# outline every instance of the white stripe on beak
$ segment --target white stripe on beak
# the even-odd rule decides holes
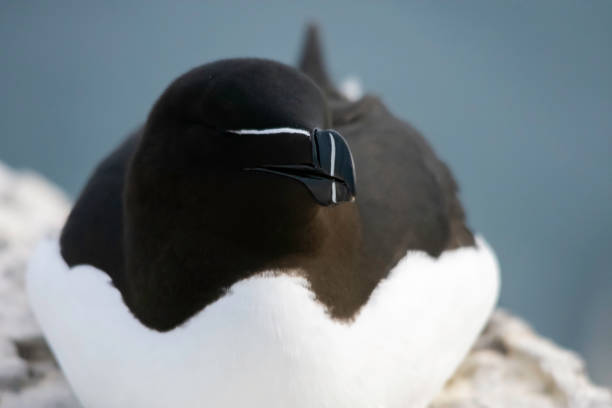
[[[330,174],[332,176],[334,176],[335,156],[335,141],[331,133],[329,134],[331,146],[331,155]],[[336,204],[336,188],[335,181],[333,181],[332,184],[332,202]]]

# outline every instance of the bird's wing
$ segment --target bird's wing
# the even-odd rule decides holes
[[[122,202],[125,176],[132,156],[141,138],[140,129],[128,136],[122,144],[100,163],[91,176],[73,208],[63,229],[60,241],[62,255],[69,266],[88,264],[106,272],[117,286],[121,285],[124,265],[123,242]]]

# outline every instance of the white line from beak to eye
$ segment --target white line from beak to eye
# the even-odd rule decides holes
[[[248,129],[228,130],[228,132],[236,134],[251,134],[255,135],[276,134],[286,133],[297,134],[302,134],[310,137],[310,132],[306,130],[302,129],[286,127],[281,128],[259,129]]]
[[[335,141],[331,133],[331,131],[329,134],[331,146],[331,154],[330,175],[334,177],[335,156]],[[332,202],[336,204],[336,188],[335,181],[333,181],[332,184]]]

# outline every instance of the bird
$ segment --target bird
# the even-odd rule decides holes
[[[153,105],[143,126],[131,134],[96,167],[74,205],[59,236],[44,239],[29,261],[26,280],[31,305],[47,340],[78,399],[85,408],[228,407],[424,407],[436,396],[475,342],[497,302],[501,276],[495,254],[484,238],[469,229],[453,174],[417,129],[392,114],[378,96],[367,94],[355,100],[340,93],[328,75],[317,27],[309,26],[297,67],[266,59],[242,58],[219,60],[195,68],[174,80]]]

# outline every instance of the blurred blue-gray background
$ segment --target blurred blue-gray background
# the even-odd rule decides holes
[[[612,216],[612,2],[604,0],[584,2],[568,1],[360,2],[350,1],[294,3],[285,1],[203,2],[122,1],[92,2],[0,0],[0,160],[15,167],[35,169],[56,182],[74,197],[97,161],[145,119],[148,109],[171,80],[193,66],[223,57],[257,56],[295,63],[305,22],[315,18],[323,29],[328,65],[337,81],[350,74],[360,77],[366,91],[380,94],[391,110],[420,129],[457,175],[472,226],[485,235],[497,251],[503,270],[501,304],[529,320],[540,332],[585,355],[595,380],[612,386],[612,269],[610,265]]]

